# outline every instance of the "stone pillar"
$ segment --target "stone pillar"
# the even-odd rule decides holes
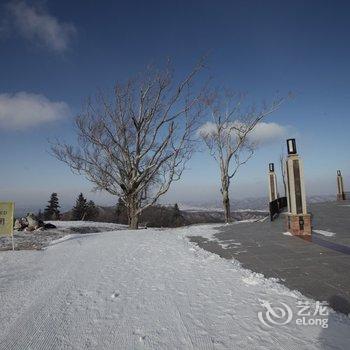
[[[343,178],[340,170],[337,170],[337,200],[339,201],[346,200],[346,197],[344,189]]]
[[[287,182],[287,199],[288,203],[287,224],[287,230],[294,235],[311,235],[312,228],[311,227],[311,215],[307,213],[303,166],[302,160],[300,158],[297,153],[295,139],[287,139],[287,145],[288,155],[285,166],[286,166]]]
[[[270,163],[269,166],[268,181],[269,179],[269,201],[271,202],[277,199],[278,198],[277,185],[277,178],[274,169],[274,163]]]

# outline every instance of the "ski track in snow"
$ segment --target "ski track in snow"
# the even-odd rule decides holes
[[[185,228],[164,230],[151,229],[135,231],[125,230],[78,236],[55,244],[42,251],[9,251],[0,253],[0,349],[37,349],[254,349],[347,349],[350,321],[348,317],[332,312],[329,316],[329,329],[312,326],[299,326],[292,324],[267,328],[260,323],[257,316],[258,311],[262,311],[259,300],[286,302],[294,311],[297,298],[306,299],[298,292],[289,290],[272,279],[266,279],[261,275],[242,268],[236,260],[228,261],[207,252],[190,243],[186,236],[215,232],[213,226],[203,225]]]

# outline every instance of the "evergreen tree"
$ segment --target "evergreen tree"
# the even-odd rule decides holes
[[[60,214],[59,207],[60,209],[59,201],[57,193],[52,193],[49,201],[47,202],[49,203],[44,212],[44,218],[47,220],[59,220]]]
[[[173,211],[173,222],[175,226],[181,226],[182,221],[182,217],[181,212],[179,208],[177,203],[175,203]]]
[[[38,212],[37,217],[37,219],[43,221],[44,220],[44,216],[41,210],[41,208]]]
[[[99,215],[98,209],[95,204],[91,199],[87,204],[86,218],[84,219],[87,220],[93,221],[96,220],[98,217],[98,213]]]
[[[87,205],[87,201],[82,193],[80,193],[76,201],[76,205],[73,207],[72,212],[72,220],[85,220],[87,215],[87,209],[88,209]]]
[[[119,197],[118,202],[116,206],[116,222],[119,223],[127,223],[127,212],[125,204],[121,197]]]
[[[175,203],[174,208],[174,217],[176,217],[176,218],[180,216],[181,214],[177,203]]]
[[[118,202],[116,206],[116,213],[117,219],[118,219],[120,215],[121,215],[124,210],[125,206],[123,200],[119,196]]]

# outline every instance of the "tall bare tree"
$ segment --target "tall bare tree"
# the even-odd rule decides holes
[[[205,104],[211,112],[212,121],[205,124],[200,128],[199,132],[211,155],[219,165],[221,177],[221,189],[222,199],[226,223],[230,222],[231,214],[229,191],[232,180],[242,165],[246,164],[253,155],[258,144],[251,135],[253,131],[259,123],[267,116],[279,108],[284,99],[278,98],[268,105],[264,104],[258,112],[254,105],[243,108],[243,103],[245,99],[244,94],[237,94],[227,93],[221,94],[215,93],[205,99]]]
[[[179,180],[194,150],[194,139],[201,114],[201,91],[196,89],[195,78],[203,66],[202,60],[182,81],[175,82],[173,71],[169,66],[163,69],[147,68],[145,72],[124,84],[117,84],[111,97],[99,92],[93,100],[89,99],[81,114],[76,119],[76,124],[78,137],[76,146],[56,142],[52,147],[53,154],[60,160],[68,164],[73,171],[83,175],[94,184],[96,189],[106,191],[121,198],[127,209],[130,229],[138,228],[140,213],[146,208],[156,203],[159,198],[167,192],[173,181]]]
[[[280,169],[282,177],[283,184],[284,188],[284,195],[286,198],[287,194],[286,176],[286,171],[285,166],[286,158],[282,149],[282,151],[279,158],[280,165]]]

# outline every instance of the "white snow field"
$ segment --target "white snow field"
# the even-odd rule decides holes
[[[328,316],[328,329],[318,326],[298,325],[293,321],[285,325],[264,326],[258,319],[258,312],[263,311],[262,300],[274,303],[283,302],[296,312],[296,300],[305,298],[298,292],[289,290],[276,282],[242,268],[236,261],[228,261],[202,250],[188,241],[185,236],[214,233],[214,226],[204,225],[178,229],[151,229],[134,231],[124,230],[82,235],[74,235],[63,241],[57,242],[42,251],[0,251],[0,349],[36,349],[241,349],[349,349],[350,320],[347,316],[332,312]]]

